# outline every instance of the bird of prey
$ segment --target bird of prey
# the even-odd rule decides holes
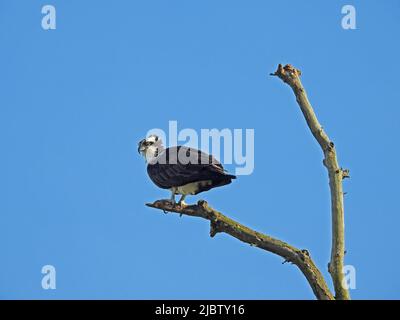
[[[149,137],[140,141],[138,145],[138,152],[145,157],[147,164],[147,171],[150,178],[158,187],[171,190],[171,201],[175,206],[175,195],[181,195],[178,205],[185,205],[184,200],[187,195],[195,195],[201,192],[207,191],[213,188],[230,184],[232,179],[236,179],[235,175],[228,174],[224,169],[221,163],[217,161],[214,157],[196,149],[183,146],[170,147],[165,149],[160,138],[155,135],[150,135]]]

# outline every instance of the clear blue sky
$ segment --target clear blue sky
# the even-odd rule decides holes
[[[399,256],[399,140],[400,8],[399,1],[156,1],[21,1],[1,0],[0,5],[0,195],[0,298],[112,298],[201,298],[310,299],[314,294],[296,267],[283,263],[281,258],[244,244],[226,235],[208,236],[209,227],[205,220],[169,215],[145,207],[144,203],[167,197],[169,193],[154,186],[147,176],[143,159],[137,153],[137,143],[151,127],[167,129],[169,120],[177,120],[179,128],[255,128],[255,170],[252,175],[239,177],[233,184],[188,199],[189,204],[205,197],[212,206],[244,224],[310,251],[326,277],[330,253],[330,221],[329,190],[321,152],[310,134],[289,87],[268,75],[280,63],[292,63],[303,71],[303,82],[321,122],[336,145],[341,165],[351,170],[351,180],[345,181],[346,235],[346,263],[356,266],[358,288],[350,292],[353,298],[400,298]],[[51,3],[57,8],[57,30],[44,31],[41,27],[41,7]],[[351,3],[357,9],[357,30],[341,29],[341,6]],[[41,268],[47,264],[54,265],[57,271],[57,290],[43,290]]]

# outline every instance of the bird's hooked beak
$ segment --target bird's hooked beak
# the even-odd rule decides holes
[[[138,145],[138,153],[140,154],[146,149],[145,146],[146,139],[144,139],[140,141]]]

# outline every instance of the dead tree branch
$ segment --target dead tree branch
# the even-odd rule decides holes
[[[253,230],[231,219],[210,207],[205,201],[200,200],[197,205],[183,206],[174,205],[170,202],[166,200],[159,200],[151,204],[146,204],[147,206],[163,210],[165,212],[173,212],[185,215],[204,218],[210,221],[210,236],[213,237],[218,233],[226,233],[236,238],[241,241],[281,256],[285,262],[289,262],[297,266],[305,276],[316,297],[321,300],[334,300],[333,296],[328,287],[321,273],[311,258],[307,250],[301,250],[275,238],[266,235]]]
[[[279,65],[277,71],[271,75],[278,77],[290,86],[295,94],[296,100],[314,137],[322,149],[324,156],[324,164],[328,171],[331,196],[332,220],[332,237],[331,260],[328,268],[332,278],[335,290],[335,295],[336,299],[350,299],[349,293],[344,284],[344,276],[343,269],[345,249],[344,218],[343,190],[342,181],[345,178],[349,178],[349,170],[341,168],[338,163],[337,156],[334,144],[329,138],[321,126],[309,101],[305,90],[300,79],[301,72],[297,69],[290,65],[283,66]]]
[[[284,259],[284,263],[289,262],[297,266],[306,278],[316,297],[321,300],[350,299],[348,290],[343,285],[344,281],[343,266],[345,249],[344,244],[344,214],[342,180],[349,177],[349,170],[343,169],[339,166],[334,145],[325,132],[319,122],[308,99],[304,88],[300,80],[300,71],[290,65],[283,66],[279,65],[277,71],[271,75],[278,77],[291,87],[302,112],[313,135],[319,144],[324,154],[324,164],[328,171],[331,194],[332,218],[332,241],[331,260],[329,264],[329,271],[333,280],[336,297],[334,298],[327,285],[321,273],[311,258],[308,251],[299,249],[277,239],[253,230],[231,219],[210,207],[203,199],[196,205],[185,206],[174,205],[166,200],[159,200],[147,206],[169,212],[173,212],[185,215],[204,218],[210,221],[210,237],[222,232],[230,235],[241,241],[275,254],[280,256]]]

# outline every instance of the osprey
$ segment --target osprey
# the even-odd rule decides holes
[[[178,205],[185,204],[183,201],[187,195],[195,195],[201,192],[207,191],[213,188],[225,185],[230,184],[232,179],[236,179],[235,175],[228,174],[224,169],[221,163],[217,161],[214,157],[196,149],[183,146],[172,147],[165,149],[160,138],[154,134],[145,139],[141,140],[138,145],[138,152],[145,157],[147,164],[147,171],[150,178],[158,187],[171,190],[171,202],[175,205],[175,195],[180,194],[181,196]]]

